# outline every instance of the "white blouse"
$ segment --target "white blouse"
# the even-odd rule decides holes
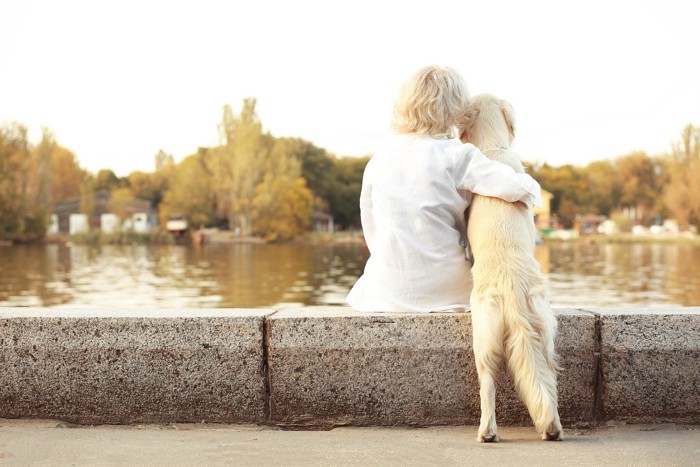
[[[362,227],[370,255],[363,273],[347,296],[347,303],[357,310],[377,312],[406,311],[426,312],[469,309],[469,295],[472,287],[469,263],[465,253],[466,239],[464,213],[472,198],[472,193],[499,198],[512,202],[521,201],[531,206],[542,204],[540,185],[529,175],[515,173],[511,167],[488,159],[475,146],[454,140],[412,135],[395,135],[373,155],[364,172],[360,202]]]

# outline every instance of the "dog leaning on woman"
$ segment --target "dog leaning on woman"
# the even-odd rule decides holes
[[[473,287],[470,299],[473,331],[473,347],[480,386],[481,416],[477,439],[481,442],[495,442],[499,440],[495,414],[495,379],[504,360],[513,377],[517,391],[527,407],[536,428],[544,440],[561,440],[562,430],[558,412],[557,389],[557,366],[554,344],[557,322],[548,302],[545,283],[534,255],[536,232],[531,208],[520,202],[511,203],[497,198],[475,195],[469,208],[467,231],[474,261],[472,269]],[[517,154],[509,149],[514,138],[515,122],[510,103],[485,93],[474,98],[460,127],[462,141],[474,144],[488,157],[511,166],[517,173],[524,173],[524,168]]]

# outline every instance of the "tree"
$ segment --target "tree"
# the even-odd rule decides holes
[[[88,220],[88,228],[91,228],[92,224],[92,219],[95,208],[95,184],[94,179],[89,173],[83,180],[80,186],[80,212],[85,215]]]
[[[175,163],[172,155],[166,153],[162,150],[158,150],[160,151],[155,155],[155,164],[156,172],[163,172],[167,173],[173,170],[175,166]]]
[[[667,183],[663,199],[667,208],[676,219],[680,225],[687,225],[700,222],[700,179],[700,128],[689,125],[684,128],[680,140],[673,144],[673,152],[667,163],[669,182]]]
[[[328,193],[328,200],[332,214],[336,223],[344,228],[357,227],[361,227],[359,201],[362,184],[362,179],[369,157],[344,157],[333,160],[333,168],[331,182]]]
[[[301,162],[301,173],[307,183],[308,188],[312,191],[314,202],[314,208],[320,210],[325,211],[330,208],[327,201],[331,189],[337,182],[335,178],[334,165],[334,159],[327,153],[325,149],[319,148],[307,141],[297,138],[282,138],[287,145],[287,152]]]
[[[93,191],[111,191],[118,188],[122,185],[120,179],[116,175],[111,169],[102,169],[97,172],[93,181]]]
[[[134,196],[129,188],[124,187],[122,188],[118,188],[112,191],[108,205],[110,211],[116,215],[122,224],[131,214],[130,206],[134,200]]]
[[[263,180],[265,159],[269,148],[269,138],[264,138],[261,123],[255,111],[256,100],[252,98],[244,99],[243,107],[239,116],[234,116],[230,106],[226,105],[220,127],[225,138],[225,144],[212,150],[211,168],[219,213],[227,218],[231,229],[238,229],[243,236],[250,236],[253,231],[252,213],[257,184]]]
[[[254,231],[269,240],[290,239],[302,233],[309,225],[312,206],[312,193],[306,186],[306,181],[301,176],[301,164],[290,149],[288,140],[280,139],[276,143],[266,161],[263,179],[255,188],[256,192],[253,202],[252,218]]]
[[[613,163],[606,160],[590,162],[582,171],[582,175],[585,181],[586,188],[584,191],[587,196],[587,212],[608,216],[619,206],[620,200],[621,182],[617,174]]]
[[[158,171],[151,173],[147,173],[139,171],[134,171],[128,175],[127,179],[130,190],[134,197],[145,199],[151,201],[152,206],[157,209],[163,198],[163,196],[168,186],[168,177],[164,171]]]
[[[88,173],[81,168],[74,154],[70,151],[58,145],[53,148],[51,159],[51,170],[52,174],[51,181],[51,200],[55,203],[80,197],[81,193],[80,188]]]
[[[194,226],[207,226],[214,225],[216,221],[215,210],[215,194],[212,188],[212,175],[207,168],[206,160],[208,155],[207,149],[200,149],[199,153],[188,157],[175,167],[170,186],[164,194],[159,210],[159,217],[161,225],[165,225],[169,217],[176,214],[183,215]]]
[[[539,182],[543,189],[550,191],[553,195],[551,206],[552,214],[555,214],[561,223],[567,228],[571,227],[577,214],[585,214],[584,210],[581,206],[589,202],[585,199],[588,188],[588,181],[582,175],[580,169],[570,164],[559,167],[553,167],[547,164],[544,164],[531,170],[532,176]]]
[[[27,188],[29,153],[29,144],[27,138],[27,128],[17,123],[13,123],[0,127],[0,239],[19,240],[24,239],[29,204],[26,196]]]

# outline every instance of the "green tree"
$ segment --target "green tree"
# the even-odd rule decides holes
[[[369,157],[344,157],[333,160],[333,170],[329,190],[327,195],[332,215],[336,223],[343,228],[349,228],[353,227],[357,228],[361,227],[360,216],[359,200],[362,184],[362,179]]]
[[[287,145],[287,152],[301,162],[301,173],[307,183],[308,188],[312,191],[314,209],[327,212],[330,208],[328,201],[329,195],[332,189],[337,183],[335,176],[334,165],[334,158],[323,149],[317,147],[311,143],[299,138],[282,138]]]

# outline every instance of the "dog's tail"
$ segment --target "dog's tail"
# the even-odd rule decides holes
[[[534,277],[529,290],[520,290],[505,296],[513,303],[505,303],[505,318],[507,322],[508,335],[506,341],[506,354],[509,368],[513,376],[517,390],[527,407],[538,432],[546,432],[554,420],[558,420],[557,373],[558,369],[554,347],[554,339],[556,331],[556,320],[548,303],[544,281],[541,277]]]

